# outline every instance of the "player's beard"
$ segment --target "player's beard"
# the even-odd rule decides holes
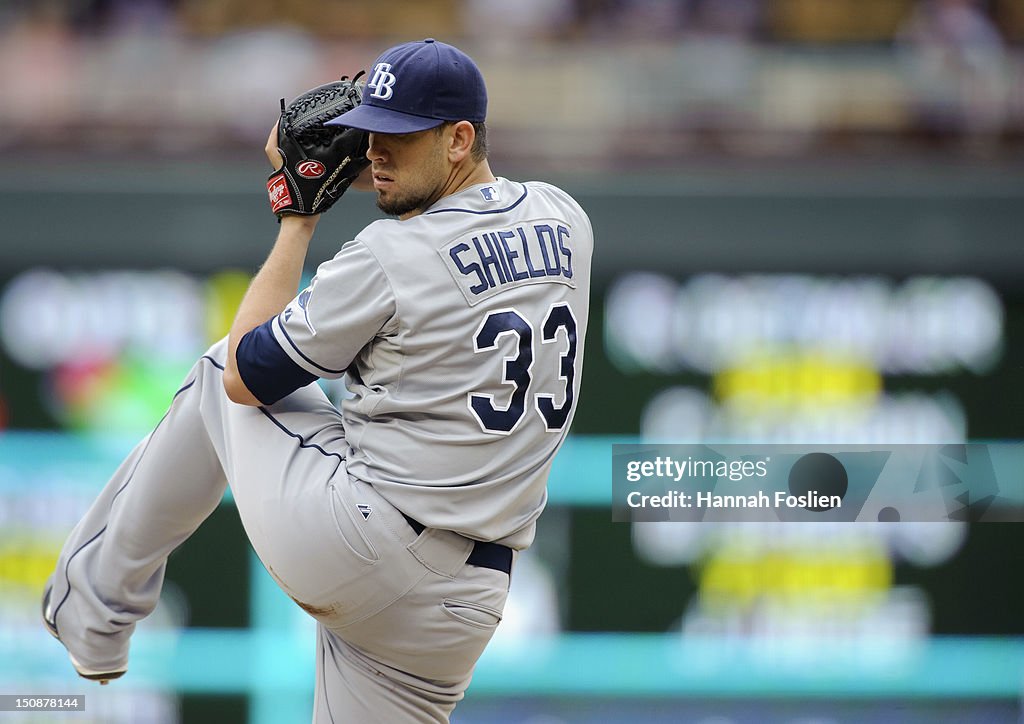
[[[425,204],[427,197],[423,195],[418,195],[414,196],[409,193],[399,196],[392,196],[387,199],[383,198],[381,193],[378,193],[377,202],[378,208],[386,214],[400,217],[406,214],[425,208]]]
[[[376,203],[379,209],[387,214],[401,217],[407,214],[424,211],[440,197],[439,189],[444,183],[445,175],[441,151],[439,147],[425,162],[422,168],[415,172],[410,172],[406,175],[415,179],[417,183],[415,187],[408,187],[391,191],[386,198],[384,192],[378,191]]]

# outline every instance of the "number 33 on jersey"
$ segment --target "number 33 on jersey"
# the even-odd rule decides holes
[[[570,426],[579,391],[588,309],[593,236],[589,218],[568,194],[549,184],[500,180],[445,197],[418,217],[374,222],[318,270],[315,280],[267,329],[297,369],[318,377],[336,377],[346,372],[354,398],[343,403],[345,434],[351,445],[346,462],[349,473],[370,483],[396,506],[429,527],[447,528],[481,540],[497,540],[519,548],[533,537],[533,523],[546,502],[546,481],[551,462]]]
[[[484,431],[501,434],[512,433],[527,413],[535,358],[534,338],[538,338],[544,345],[562,339],[564,353],[555,367],[537,371],[537,384],[551,390],[557,387],[563,400],[558,404],[554,402],[556,395],[550,392],[533,392],[534,409],[544,420],[548,431],[560,431],[567,425],[573,407],[578,348],[578,325],[568,300],[553,301],[540,320],[532,321],[527,314],[513,307],[487,311],[473,337],[474,353],[499,350],[501,337],[513,335],[512,355],[506,355],[501,380],[511,386],[507,404],[496,403],[496,395],[489,393],[470,393],[468,397],[470,408]],[[574,289],[572,262],[574,244],[570,228],[556,219],[544,219],[517,225],[512,228],[471,232],[445,247],[456,282],[470,306],[523,283],[559,283]]]

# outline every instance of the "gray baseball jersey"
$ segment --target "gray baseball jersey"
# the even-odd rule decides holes
[[[373,223],[319,269],[312,283],[266,328],[294,364],[311,376],[335,378],[347,372],[353,398],[343,403],[350,475],[369,483],[395,507],[428,527],[452,530],[478,540],[498,541],[519,550],[532,542],[536,520],[546,503],[546,482],[553,457],[566,436],[577,400],[588,316],[589,284],[593,237],[589,218],[570,196],[550,184],[499,179],[444,198],[422,214],[404,221],[383,220]]]

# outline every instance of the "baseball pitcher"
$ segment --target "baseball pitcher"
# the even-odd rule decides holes
[[[281,220],[278,239],[241,303],[229,335],[199,358],[156,427],[129,455],[68,539],[42,597],[44,623],[66,648],[79,675],[105,683],[126,673],[132,629],[157,605],[168,555],[214,510],[229,484],[253,549],[279,586],[318,622],[314,722],[446,722],[468,685],[475,664],[501,619],[517,553],[532,543],[553,457],[566,437],[578,401],[588,306],[593,231],[585,213],[569,195],[552,185],[494,177],[487,160],[485,83],[474,61],[454,47],[430,39],[396,46],[379,56],[366,77],[320,86],[284,108],[265,149],[274,169],[267,183],[271,207]],[[352,185],[373,187],[379,207],[393,218],[373,222],[319,267],[311,285],[294,296],[318,218]],[[312,381],[344,376],[353,395],[337,410]]]

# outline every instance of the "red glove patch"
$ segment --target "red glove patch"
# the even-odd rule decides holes
[[[270,177],[267,182],[267,187],[270,205],[273,213],[277,213],[279,210],[292,204],[292,199],[290,195],[284,173],[280,173]]]

